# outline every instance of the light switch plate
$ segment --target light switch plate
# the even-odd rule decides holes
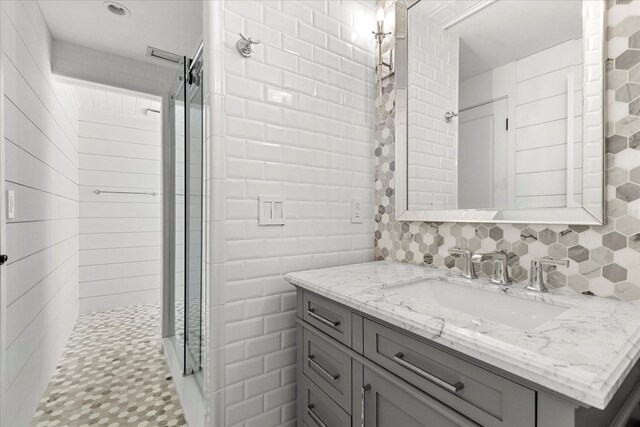
[[[15,191],[13,190],[7,190],[6,200],[7,206],[7,210],[6,215],[7,219],[15,219]]]
[[[284,225],[286,220],[285,213],[285,201],[283,197],[275,196],[259,196],[259,225]]]

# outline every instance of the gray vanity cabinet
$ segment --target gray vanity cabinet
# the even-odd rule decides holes
[[[325,427],[350,425],[354,427],[393,426],[437,426],[535,427],[535,392],[435,348],[409,335],[362,316],[343,305],[306,291],[298,291],[298,419],[300,425]]]
[[[625,411],[630,414],[640,399],[640,364],[635,366],[605,410],[584,408],[549,391],[475,360],[447,349],[428,340],[305,290],[297,289],[297,327],[298,425],[302,427],[349,427],[472,426],[495,427],[581,427],[626,426]]]

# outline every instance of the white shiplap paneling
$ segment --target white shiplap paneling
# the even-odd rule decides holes
[[[80,195],[80,312],[97,311],[142,304],[159,302],[161,282],[161,182],[162,166],[160,157],[161,149],[161,123],[159,114],[146,111],[149,107],[159,108],[157,99],[120,90],[114,91],[77,87],[76,91],[82,106],[80,113],[79,139]],[[151,195],[95,193],[97,189],[109,191],[157,192],[156,196]]]
[[[574,99],[574,140],[570,142],[574,151],[574,200],[581,202],[582,192],[582,38],[565,42],[519,60],[515,61],[516,77],[516,111],[515,130],[516,134],[515,175],[515,196],[517,208],[536,207],[567,207],[567,152],[568,148],[567,135],[567,82],[569,73],[573,73],[575,85],[572,95]]]
[[[2,1],[1,9],[5,98],[5,111],[6,187],[16,193],[16,218],[7,220],[7,242],[10,261],[6,268],[6,345],[6,406],[0,422],[4,425],[28,425],[78,316],[78,224],[79,220],[78,171],[78,105],[70,88],[55,82],[50,71],[50,36],[37,2]]]

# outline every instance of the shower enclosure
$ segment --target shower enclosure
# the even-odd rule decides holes
[[[183,375],[195,374],[199,384],[202,385],[202,303],[203,181],[203,102],[201,46],[194,59],[183,58],[179,65],[179,70],[170,92],[169,115],[172,128],[171,148],[172,158],[170,170],[171,177],[170,181],[173,188],[169,188],[169,224],[170,246],[173,250],[169,260],[170,277],[168,313],[169,329],[172,343],[178,356]]]

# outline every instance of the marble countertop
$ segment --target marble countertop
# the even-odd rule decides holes
[[[284,277],[292,284],[324,296],[364,313],[424,337],[566,396],[585,405],[604,409],[640,356],[640,306],[593,296],[559,294],[553,291],[544,294],[525,290],[523,284],[515,284],[509,287],[499,287],[481,279],[469,280],[445,271],[423,266],[382,261],[290,273]],[[425,279],[435,279],[503,294],[550,303],[569,308],[554,318],[531,330],[524,330],[476,318],[463,312],[452,310],[433,302],[402,296],[394,292],[394,287]]]

